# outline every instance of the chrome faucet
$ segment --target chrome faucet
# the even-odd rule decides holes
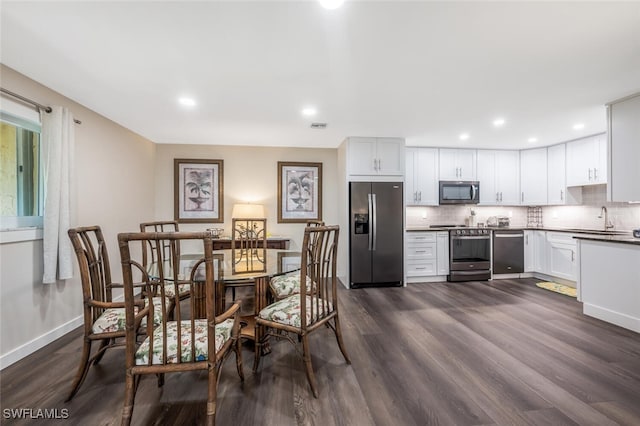
[[[610,221],[608,217],[608,211],[606,207],[607,206],[602,206],[601,209],[600,216],[599,214],[598,218],[603,218],[603,213],[604,215],[604,229],[605,231],[609,229],[614,228],[614,226]]]

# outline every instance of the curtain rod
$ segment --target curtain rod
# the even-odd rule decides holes
[[[15,98],[34,107],[38,111],[42,110],[49,114],[52,110],[51,107],[43,105],[18,94],[8,90],[0,87],[0,92]],[[80,120],[74,118],[74,122],[77,124],[81,124]]]

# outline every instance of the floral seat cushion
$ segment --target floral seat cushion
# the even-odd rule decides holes
[[[165,297],[170,298],[174,298],[175,294],[175,287],[173,284],[169,283],[170,284],[165,284],[164,288],[165,290]],[[188,284],[181,284],[179,285],[178,286],[178,291],[179,297],[187,296],[190,292],[190,285]],[[158,290],[158,294],[160,294],[160,290]]]
[[[274,303],[261,310],[258,315],[262,319],[296,327],[300,327],[302,323],[301,314],[301,299],[299,295],[293,295]],[[311,297],[306,297],[306,312],[307,326],[311,321],[311,307],[312,301]],[[328,302],[328,307],[324,307],[330,312],[333,310],[332,303]],[[314,314],[316,321],[318,318],[318,310],[314,308]],[[320,305],[320,311],[323,308]]]
[[[93,324],[92,328],[92,332],[96,334],[105,333],[124,331],[125,327],[125,308],[109,308],[104,311]],[[161,307],[161,297],[153,297],[154,311],[154,326],[160,324],[162,320]],[[146,326],[146,318],[144,318],[142,322],[142,326]],[[167,307],[172,302],[167,298]],[[138,308],[134,306],[134,311],[137,315]],[[148,306],[148,298],[144,303]]]
[[[166,363],[178,363],[178,344],[182,345],[181,362],[193,362],[193,356],[191,349],[191,321],[181,321],[181,335],[178,339],[178,332],[177,321],[167,322],[167,348]],[[208,359],[207,328],[207,319],[200,319],[194,321],[195,333],[195,361],[204,361]],[[215,326],[215,345],[216,351],[219,351],[222,347],[231,337],[234,322],[232,318],[227,320]],[[154,330],[153,337],[153,352],[151,362],[153,364],[162,364],[163,355],[163,332],[162,327],[158,327]],[[149,365],[150,337],[147,337],[137,350],[136,355],[136,365]]]
[[[270,288],[276,299],[281,299],[300,292],[300,271],[296,271],[273,277],[270,281]],[[308,291],[311,287],[311,280],[307,275],[306,280],[306,287]]]

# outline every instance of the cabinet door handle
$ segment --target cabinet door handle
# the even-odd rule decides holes
[[[419,191],[419,198],[418,196],[420,203],[421,201],[421,191]]]
[[[594,180],[597,180],[598,179],[597,174],[597,168],[592,169],[594,170]]]
[[[426,253],[426,250],[417,250],[414,252],[419,253]]]
[[[560,200],[563,201],[564,201],[564,191],[562,190],[560,190]]]
[[[381,159],[378,159],[378,169],[380,172],[381,168]]]
[[[500,200],[502,203],[503,199],[503,194],[504,193],[500,192]]]
[[[572,249],[571,254],[571,261],[573,262],[575,259],[575,253]]]
[[[524,202],[524,192],[521,192],[521,202]]]
[[[496,202],[500,201],[499,200],[499,192],[496,192]]]
[[[529,234],[525,235],[525,244],[528,245],[529,243],[528,239],[529,235],[527,235]]]
[[[588,178],[590,182],[592,179],[592,170],[590,167],[588,170]]]

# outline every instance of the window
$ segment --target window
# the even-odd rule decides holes
[[[2,219],[2,229],[32,226],[41,226],[42,222],[43,202],[43,180],[41,163],[40,134],[40,124],[4,111],[0,111],[0,215]]]

